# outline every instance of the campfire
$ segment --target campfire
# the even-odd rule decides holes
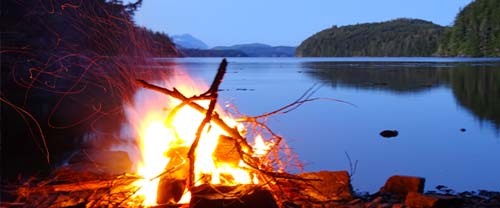
[[[302,104],[316,99],[310,98],[314,90],[310,89],[295,101],[279,109],[257,116],[248,116],[235,114],[236,110],[225,110],[217,105],[219,88],[226,71],[227,63],[224,58],[210,87],[206,87],[187,79],[167,82],[175,87],[168,88],[141,80],[136,81],[143,93],[137,93],[138,97],[124,106],[127,122],[132,128],[136,138],[137,154],[128,152],[135,164],[135,172],[116,175],[87,175],[71,168],[61,167],[49,180],[38,182],[27,182],[16,190],[19,205],[50,207],[84,206],[89,207],[167,207],[171,206],[200,207],[284,207],[288,204],[320,203],[351,199],[349,177],[346,172],[335,174],[327,173],[299,175],[290,174],[290,167],[300,168],[300,164],[280,136],[274,133],[264,122],[269,116],[289,112]],[[317,181],[326,176],[327,188]]]
[[[212,84],[206,92],[198,91],[191,86],[181,85],[192,82],[184,80],[172,90],[150,84],[142,80],[138,81],[143,87],[167,95],[166,103],[157,103],[161,106],[150,106],[148,112],[140,114],[134,113],[133,106],[127,106],[131,123],[136,124],[135,129],[139,134],[137,143],[139,144],[141,157],[137,167],[137,174],[145,178],[134,183],[140,188],[136,195],[144,198],[144,205],[149,206],[160,204],[184,204],[190,201],[192,188],[204,185],[215,185],[232,186],[246,184],[253,184],[257,185],[268,180],[261,170],[272,171],[272,167],[268,165],[268,153],[279,142],[271,138],[269,142],[264,141],[261,135],[256,135],[251,146],[245,137],[247,131],[243,119],[236,120],[229,115],[220,114],[221,110],[217,105],[218,88],[225,73],[227,63],[224,59]]]

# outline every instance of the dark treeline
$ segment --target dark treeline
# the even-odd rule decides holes
[[[48,50],[60,52],[74,52],[92,54],[104,56],[124,56],[153,55],[178,56],[177,51],[167,35],[162,33],[155,32],[136,26],[131,19],[135,10],[141,5],[142,1],[125,5],[120,1],[114,0],[110,1],[100,0],[81,1],[69,0],[55,2],[39,0],[7,0],[2,2],[2,22],[1,27],[2,49],[23,50],[35,55],[43,52],[38,50]]]
[[[466,56],[481,57],[485,56],[490,57],[496,57],[500,56],[500,1],[496,0],[477,0],[464,8],[457,16],[453,27],[447,28],[437,54],[447,56]]]
[[[1,0],[1,7],[1,98],[1,142],[1,172],[2,180],[13,179],[18,175],[27,176],[37,173],[46,174],[54,167],[61,164],[74,150],[90,143],[89,140],[100,140],[98,147],[105,148],[115,142],[120,142],[119,136],[116,132],[120,127],[123,117],[122,103],[130,100],[137,86],[134,81],[138,78],[147,79],[147,74],[141,66],[151,65],[148,58],[152,56],[179,56],[178,52],[166,34],[153,32],[135,25],[132,19],[135,10],[141,5],[142,1],[126,4],[116,0],[65,0],[57,1],[35,0]]]
[[[409,19],[400,19],[378,23],[370,23],[328,28],[314,35],[303,41],[296,51],[296,56],[422,56],[458,56],[481,57],[500,57],[500,0],[475,0],[460,11],[451,27],[443,27],[423,20]]]
[[[430,56],[435,52],[438,45],[439,38],[445,29],[438,25],[426,21],[414,19],[397,19],[387,22],[359,24],[340,27],[335,26],[329,29],[324,30],[310,37],[300,44],[296,51],[296,56],[394,56]]]

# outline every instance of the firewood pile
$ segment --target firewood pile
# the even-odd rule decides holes
[[[246,184],[233,186],[229,186],[206,184],[192,188],[192,197],[189,204],[160,204],[153,207],[164,207],[241,208],[260,207],[264,208],[287,207],[344,207],[348,208],[369,207],[468,207],[498,207],[500,203],[500,193],[491,191],[451,193],[447,190],[441,190],[437,186],[438,192],[430,191],[423,193],[425,178],[409,176],[391,176],[381,188],[379,192],[369,195],[359,195],[353,194],[347,171],[322,171],[311,173],[304,173],[299,175],[303,180],[296,179],[281,181],[280,186],[250,185]],[[144,207],[140,198],[135,198],[134,194],[138,187],[131,185],[136,181],[138,176],[126,174],[111,176],[106,176],[89,173],[76,173],[69,170],[60,170],[48,180],[42,181],[29,181],[22,185],[10,187],[12,197],[16,196],[17,200],[6,201],[2,197],[0,207]],[[277,198],[275,194],[280,193],[284,195]],[[6,192],[2,190],[4,198]]]
[[[339,204],[343,202],[347,202],[353,198],[347,172],[341,171],[339,172],[324,172],[304,174],[291,179],[275,178],[276,184],[255,185],[249,184],[230,186],[206,184],[191,188],[192,196],[189,204],[179,205],[172,203],[159,204],[158,207],[269,207],[300,207],[318,204]],[[59,171],[57,175],[53,175],[50,180],[28,182],[13,189],[11,195],[18,197],[11,202],[2,202],[2,207],[143,207],[141,198],[134,195],[140,187],[134,186],[134,182],[140,179],[138,175],[124,174],[112,176],[107,176],[85,173],[79,173],[71,172],[71,178],[63,178],[68,176],[69,170],[63,170],[68,172]],[[182,194],[182,189],[175,190],[175,186],[171,185],[179,181],[170,180],[170,186],[160,186],[159,195],[164,195],[167,199],[173,195]]]

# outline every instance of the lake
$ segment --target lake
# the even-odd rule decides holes
[[[305,171],[334,170],[350,170],[348,154],[353,162],[358,161],[357,168],[352,177],[352,183],[355,190],[360,191],[376,192],[391,175],[410,175],[426,177],[426,190],[433,190],[436,185],[444,185],[457,191],[485,189],[500,191],[500,59],[488,58],[483,59],[465,58],[229,58],[228,71],[221,86],[220,101],[232,103],[244,114],[257,115],[277,109],[294,101],[313,86],[316,91],[312,97],[337,99],[345,102],[324,99],[306,103],[290,113],[270,117],[268,124],[275,132],[283,136],[304,164]],[[174,66],[165,66],[165,71],[172,67],[184,69],[195,81],[210,83],[222,58],[158,58],[157,62],[174,62]],[[398,130],[399,136],[391,138],[384,138],[378,134],[384,130]]]

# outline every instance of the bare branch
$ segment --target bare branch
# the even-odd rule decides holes
[[[247,122],[252,122],[258,119],[263,118],[269,117],[269,116],[277,114],[285,114],[294,110],[301,106],[301,105],[311,101],[322,100],[334,101],[343,103],[348,104],[352,106],[357,107],[357,106],[349,102],[332,98],[311,98],[313,94],[317,92],[321,86],[315,84],[307,90],[297,99],[293,102],[278,109],[267,113],[256,116],[250,116],[252,117],[246,116],[239,119],[239,120]]]
[[[211,98],[210,101],[209,106],[205,114],[205,117],[199,126],[197,130],[195,139],[192,144],[190,148],[188,153],[189,165],[189,187],[193,187],[195,179],[195,172],[194,174],[195,168],[194,166],[195,162],[195,152],[202,134],[203,130],[208,123],[212,120],[212,116],[217,102],[219,85],[221,84],[223,77],[226,71],[227,62],[226,59],[223,59],[216,75],[209,90],[200,96],[208,96]]]

